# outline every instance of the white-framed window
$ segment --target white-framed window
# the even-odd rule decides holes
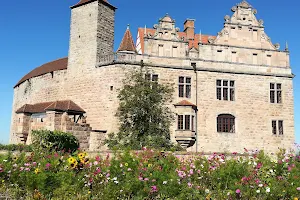
[[[217,99],[220,100],[231,101],[235,101],[235,81],[231,80],[217,80],[216,83],[216,89]]]
[[[178,115],[177,118],[177,129],[180,130],[187,130],[194,131],[194,119],[195,119],[194,115]]]
[[[191,77],[186,77],[180,76],[179,78],[178,89],[179,97],[182,97],[191,98]]]
[[[158,56],[164,56],[164,45],[160,44],[158,46]]]
[[[273,103],[281,104],[282,102],[282,84],[280,83],[270,83],[270,102]]]
[[[149,80],[153,82],[158,82],[158,74],[154,74],[149,73],[145,74],[146,81],[147,80]]]

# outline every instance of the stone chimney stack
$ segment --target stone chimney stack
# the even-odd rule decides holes
[[[195,36],[195,20],[193,19],[187,19],[184,23],[184,32],[186,33],[188,41],[189,40],[193,40]]]

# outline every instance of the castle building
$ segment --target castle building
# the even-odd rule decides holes
[[[142,66],[147,67],[151,73],[149,79],[164,84],[174,84],[173,102],[169,106],[176,115],[176,119],[171,127],[172,141],[179,143],[190,151],[207,152],[241,151],[245,148],[263,150],[270,152],[283,148],[289,149],[294,143],[294,116],[293,75],[290,67],[288,46],[281,50],[279,44],[273,44],[265,32],[264,21],[255,17],[257,12],[248,2],[243,1],[232,8],[233,16],[225,15],[224,26],[218,34],[213,36],[195,32],[195,22],[192,18],[185,21],[183,31],[176,27],[175,21],[168,14],[163,17],[151,28],[139,28],[136,42],[134,42],[128,26],[118,50],[114,53],[114,29],[116,8],[106,0],[82,0],[71,8],[71,23],[69,53],[68,57],[59,59],[40,66],[26,75],[15,85],[14,90],[10,143],[31,143],[30,131],[39,129],[60,130],[73,133],[79,140],[82,148],[93,150],[100,150],[105,148],[101,143],[108,133],[118,131],[118,120],[115,115],[118,107],[118,89],[122,88],[122,80],[126,77],[126,73]]]

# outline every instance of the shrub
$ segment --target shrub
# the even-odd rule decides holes
[[[61,150],[65,150],[73,152],[77,150],[79,148],[79,144],[78,140],[75,136],[70,133],[60,132],[62,131],[56,131],[40,130],[38,131],[32,131],[33,142],[33,146],[37,148],[39,148],[51,150],[55,150],[59,151]]]
[[[23,151],[28,152],[32,151],[32,147],[31,145],[19,144],[7,144],[9,145],[0,144],[0,150],[13,151]]]

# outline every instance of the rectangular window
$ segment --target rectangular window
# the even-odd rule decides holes
[[[193,116],[192,115],[191,126],[191,130],[194,131],[195,131],[194,122],[195,117]]]
[[[272,64],[271,61],[272,56],[271,55],[267,55],[267,65],[271,65]]]
[[[231,55],[231,61],[233,62],[237,62],[237,52],[233,51]]]
[[[164,56],[164,46],[162,45],[158,45],[158,56]]]
[[[184,129],[183,126],[184,128],[183,123],[183,115],[178,115],[178,130],[183,130]]]
[[[253,40],[256,41],[257,41],[258,37],[258,30],[254,29],[253,30]]]
[[[152,74],[148,73],[146,74],[145,75],[145,79],[149,81],[156,82],[158,82],[158,75],[156,74]]]
[[[253,64],[256,64],[254,65],[258,64],[258,60],[257,57],[258,57],[256,53],[254,53],[252,58]]]
[[[178,130],[189,130],[194,131],[194,116],[190,115],[178,115],[178,119],[177,123],[178,127],[177,126]]]
[[[191,98],[191,78],[189,77],[179,77],[179,83],[178,87],[179,91],[179,97],[182,97]]]
[[[270,102],[272,103],[276,103],[281,104],[282,102],[282,85],[278,83],[270,83]]]
[[[216,91],[217,99],[220,100],[231,101],[235,101],[235,81],[230,80],[217,80],[216,85]]]
[[[191,130],[190,125],[190,115],[185,115],[185,130]]]
[[[283,127],[283,121],[281,120],[275,121],[277,120],[273,120],[272,123],[272,134],[275,135],[282,135],[284,134]]]
[[[178,49],[175,45],[174,47],[173,45],[172,52],[173,57],[178,57]]]

